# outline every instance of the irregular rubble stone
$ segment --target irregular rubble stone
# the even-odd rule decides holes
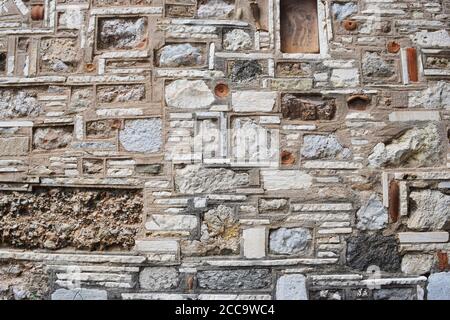
[[[180,193],[191,194],[222,191],[229,191],[241,186],[247,185],[249,181],[248,173],[237,173],[234,171],[222,168],[216,169],[203,168],[198,165],[189,165],[182,169],[177,169],[175,173],[175,184],[176,188]]]
[[[420,46],[428,48],[437,47],[446,47],[450,46],[450,33],[446,30],[439,30],[432,32],[426,31],[422,31],[418,32],[414,35],[410,36],[413,42],[414,42]]]
[[[286,199],[260,199],[259,202],[259,211],[262,213],[267,212],[278,211],[282,211],[286,209],[287,208],[288,200]]]
[[[133,152],[153,153],[157,152],[161,149],[162,141],[162,124],[160,118],[152,118],[150,119],[146,119],[126,120],[124,128],[119,133],[119,139],[121,144],[125,150]]]
[[[379,267],[381,271],[392,272],[397,272],[400,268],[400,257],[398,251],[398,244],[395,236],[385,236],[378,234],[368,234],[362,233],[362,234],[348,238],[347,243],[347,264],[352,268],[362,271],[366,271],[371,266]]]
[[[0,243],[18,248],[35,248],[58,249],[68,247],[80,249],[96,250],[111,247],[131,248],[134,244],[134,237],[140,224],[142,208],[142,193],[134,191],[105,191],[99,190],[85,191],[66,189],[39,189],[32,193],[4,192],[0,193]]]
[[[51,298],[53,300],[107,300],[107,291],[98,289],[79,288],[73,289],[63,289],[61,288],[52,293]]]
[[[182,108],[203,108],[209,106],[215,99],[213,94],[204,81],[200,80],[190,80],[182,79],[180,80],[176,80],[170,83],[165,89],[165,98],[166,102],[169,107]]]
[[[238,269],[236,270],[214,270],[200,271],[197,273],[198,287],[203,289],[224,291],[239,290],[252,290],[268,288],[272,281],[272,276],[269,269]]]
[[[220,205],[217,207],[209,210],[204,214],[201,226],[201,232],[200,239],[191,241],[189,240],[183,242],[183,249],[186,254],[195,255],[218,255],[235,254],[239,253],[239,240],[240,224],[236,213],[233,208],[224,205]]]
[[[277,282],[276,291],[276,300],[308,300],[306,285],[306,279],[304,275],[298,274],[293,274],[289,275],[284,275],[279,278]]]
[[[16,91],[10,90],[0,89],[0,118],[2,119],[24,117],[35,117],[41,114],[43,108],[41,104],[37,99],[37,93],[30,91]]]
[[[422,275],[427,273],[431,270],[433,263],[434,258],[432,254],[406,254],[402,257],[401,270],[404,274],[415,275]]]
[[[410,107],[424,108],[429,109],[433,109],[450,108],[450,83],[444,81],[440,81],[433,84],[430,84],[429,87],[421,91],[412,92],[410,93],[408,102]]]
[[[282,97],[282,102],[281,111],[284,118],[293,119],[299,119],[307,121],[314,120],[332,120],[335,114],[336,106],[333,100],[326,100],[320,99],[316,97],[302,96],[291,94],[284,94]]]
[[[232,81],[241,82],[248,82],[258,77],[258,75],[262,74],[263,70],[262,66],[260,65],[258,61],[254,60],[236,60],[233,65],[230,75]]]
[[[301,155],[306,159],[336,159],[340,160],[345,159],[349,159],[351,156],[351,151],[340,144],[335,135],[306,135],[303,139],[303,145],[301,149]]]
[[[412,191],[409,196],[411,205],[409,218],[407,222],[408,228],[415,230],[441,230],[450,219],[450,195],[446,195],[436,190],[428,190],[416,191]]]
[[[427,290],[427,300],[450,300],[450,272],[442,272],[438,273],[432,273],[428,279]]]
[[[391,66],[378,54],[374,52],[366,52],[363,57],[362,62],[362,66],[363,74],[368,77],[386,77],[393,76],[394,72]]]
[[[43,39],[40,43],[40,57],[42,62],[41,69],[45,71],[50,71],[62,73],[66,73],[75,71],[79,60],[79,52],[77,49],[77,40],[72,38],[49,38]]]
[[[321,290],[319,291],[314,291],[310,292],[309,300],[343,300],[343,294],[341,290]]]
[[[168,267],[149,267],[142,270],[139,275],[139,283],[141,288],[146,289],[152,291],[157,291],[174,289],[178,287],[180,280],[179,274],[176,268]]]
[[[97,100],[102,103],[108,103],[127,102],[140,101],[145,98],[145,85],[121,85],[119,86],[101,86],[97,88]]]
[[[251,49],[253,46],[252,40],[249,34],[243,30],[241,29],[234,29],[231,31],[226,33],[224,37],[223,44],[224,49],[232,51],[245,50]]]
[[[70,109],[76,112],[82,111],[86,109],[92,105],[93,101],[93,89],[89,87],[86,88],[82,87],[80,88],[74,89],[72,92],[70,101],[69,105],[69,109]]]
[[[162,48],[159,52],[159,67],[169,67],[192,66],[197,66],[203,64],[203,56],[200,48],[193,46],[189,43],[180,44],[168,45]]]
[[[73,139],[73,127],[66,126],[64,127],[48,127],[36,128],[34,132],[33,139],[33,147],[36,149],[47,150],[51,150],[63,148],[67,147],[71,143]]]
[[[102,49],[133,49],[144,40],[146,29],[146,18],[106,18],[100,20],[98,33],[99,35],[97,42],[97,48]]]
[[[439,162],[441,141],[437,126],[431,123],[421,128],[416,127],[407,131],[401,136],[387,143],[380,142],[374,147],[373,151],[368,158],[370,166],[375,167],[409,167],[413,166],[422,167],[430,165],[434,165]]]
[[[388,213],[382,202],[378,198],[375,194],[372,194],[368,200],[358,211],[356,215],[358,220],[357,227],[361,230],[378,230],[384,228],[388,222]]]
[[[374,300],[416,300],[417,296],[416,293],[417,289],[415,288],[392,288],[388,289],[384,289],[374,290],[373,294]]]
[[[209,18],[228,17],[233,12],[234,8],[234,3],[226,2],[222,0],[208,0],[198,6],[197,15],[200,18]]]
[[[271,252],[278,254],[296,254],[304,252],[308,249],[312,236],[310,230],[303,228],[281,228],[274,230],[270,233],[269,242],[270,240],[269,247]]]
[[[106,119],[104,120],[100,120],[88,122],[86,125],[86,133],[89,138],[98,139],[105,139],[114,137],[117,130],[115,126],[115,120],[113,119]]]
[[[332,10],[335,17],[338,21],[341,21],[345,19],[355,13],[356,13],[358,8],[356,3],[352,2],[348,2],[343,4],[339,3],[334,3],[332,7]]]
[[[45,299],[49,293],[49,283],[48,274],[44,272],[43,267],[41,264],[18,262],[14,263],[12,262],[2,261],[0,264],[0,300],[28,300]]]

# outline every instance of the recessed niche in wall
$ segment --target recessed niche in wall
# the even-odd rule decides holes
[[[318,20],[318,15],[317,0],[304,0],[300,1],[296,0],[280,0],[280,35],[281,51],[284,53],[320,53],[319,43]]]

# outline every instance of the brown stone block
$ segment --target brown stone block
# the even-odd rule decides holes
[[[400,205],[399,190],[399,186],[397,182],[398,181],[392,180],[389,185],[389,215],[392,222],[394,223],[398,221]]]
[[[418,80],[418,73],[417,56],[417,52],[415,48],[407,48],[406,50],[407,62],[409,78],[409,80],[413,82],[417,82]]]

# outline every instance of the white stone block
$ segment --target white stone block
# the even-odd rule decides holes
[[[268,112],[272,111],[274,105],[277,97],[277,92],[252,91],[238,91],[232,93],[232,104],[234,111],[239,112]]]
[[[256,259],[261,258],[265,256],[266,240],[266,236],[265,227],[257,227],[255,228],[243,229],[243,246],[244,256],[251,259],[255,258]]]
[[[276,289],[276,300],[308,300],[307,294],[306,283],[306,279],[304,275],[300,274],[291,274],[287,275],[284,275],[279,278],[277,282]]]

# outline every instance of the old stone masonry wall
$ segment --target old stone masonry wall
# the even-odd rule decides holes
[[[450,229],[450,0],[198,0],[0,0],[0,299],[450,299],[449,233]]]

